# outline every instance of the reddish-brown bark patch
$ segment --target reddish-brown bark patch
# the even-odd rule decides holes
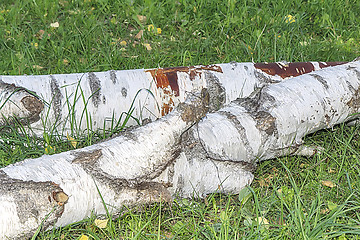
[[[289,77],[293,77],[297,76],[314,71],[315,70],[314,65],[310,62],[303,62],[287,63],[277,62],[275,63],[255,63],[255,68],[259,69],[270,75],[274,76],[277,75],[283,78]],[[324,68],[326,67],[340,65],[345,63],[347,62],[318,62],[320,68]]]
[[[194,80],[196,76],[200,77],[203,71],[204,70],[220,72],[222,73],[222,70],[220,66],[212,65],[207,65],[203,66],[178,67],[167,68],[151,69],[145,71],[150,72],[153,78],[156,83],[157,88],[162,88],[164,94],[163,99],[170,97],[170,98],[166,103],[164,102],[162,103],[161,112],[162,117],[172,111],[174,105],[174,101],[171,97],[173,96],[178,97],[180,93],[179,92],[178,76],[178,72],[183,72],[189,75],[190,80]],[[170,91],[168,87],[170,87]]]

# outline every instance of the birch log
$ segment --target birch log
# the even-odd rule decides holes
[[[217,191],[236,194],[247,184],[251,184],[254,170],[258,161],[288,154],[303,154],[308,149],[302,146],[302,139],[306,134],[357,118],[360,106],[360,62],[357,61],[303,75],[264,87],[252,97],[236,99],[216,112],[208,114],[197,123],[213,103],[206,104],[210,100],[215,99],[208,90],[202,90],[200,96],[192,96],[192,103],[182,104],[167,116],[151,123],[125,132],[114,138],[86,148],[24,161],[1,169],[0,174],[0,238],[19,238],[31,235],[48,213],[50,215],[44,223],[44,227],[61,226],[86,218],[92,213],[99,214],[105,213],[97,188],[113,215],[121,214],[121,206],[125,205],[129,206],[163,200],[171,201],[171,197],[179,197],[200,196]],[[224,87],[216,94],[221,96]]]
[[[0,110],[2,116],[17,116],[22,119],[26,115],[36,135],[42,136],[44,131],[64,136],[68,132],[72,135],[81,133],[86,129],[108,129],[125,119],[124,113],[129,113],[131,106],[134,110],[131,115],[139,120],[148,119],[154,120],[165,115],[186,99],[187,93],[199,91],[208,85],[217,86],[213,83],[224,88],[224,95],[217,96],[219,107],[241,97],[247,97],[256,89],[272,83],[278,82],[285,78],[296,76],[326,67],[340,64],[344,62],[305,62],[301,63],[239,63],[217,64],[213,65],[169,68],[128,70],[118,71],[111,70],[107,72],[32,76],[1,76],[0,93],[5,96],[0,96],[0,102],[7,102]],[[23,98],[15,98],[15,94],[9,102],[7,97],[13,93],[9,88],[4,86],[16,86],[35,93],[43,102],[38,101],[32,105],[39,107],[29,112],[27,108],[22,105]],[[130,120],[129,125],[137,124],[134,120]],[[0,117],[0,126],[4,122]]]
[[[98,214],[106,214],[99,192],[105,200],[112,214],[118,214],[121,206],[149,203],[163,199],[169,201],[171,197],[170,193],[162,183],[153,181],[180,153],[179,143],[181,135],[208,111],[209,96],[204,88],[199,96],[193,95],[189,97],[189,103],[182,103],[172,113],[157,121],[124,133],[117,137],[109,140],[86,148],[53,155],[46,155],[36,159],[29,159],[6,167],[0,170],[0,239],[23,239],[32,235],[45,218],[43,225],[45,229],[52,225],[63,226],[88,217],[93,213]]]

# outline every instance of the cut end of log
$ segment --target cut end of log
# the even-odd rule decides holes
[[[0,81],[0,89],[3,93],[0,102],[2,116],[0,118],[0,124],[12,124],[16,122],[20,122],[22,124],[27,124],[35,122],[40,119],[40,114],[44,108],[44,103],[32,93],[26,89],[22,87],[17,87],[16,85],[12,84],[5,83]]]
[[[55,190],[52,194],[53,199],[57,202],[59,206],[63,206],[68,200],[69,199],[68,195],[61,191],[56,191],[55,193]]]
[[[42,112],[44,108],[44,104],[37,98],[33,96],[25,96],[21,101],[21,102],[26,109],[31,113],[31,115],[37,116]]]

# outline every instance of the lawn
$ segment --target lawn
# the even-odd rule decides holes
[[[0,75],[9,75],[70,73],[79,72],[180,66],[231,62],[318,61],[351,61],[360,55],[360,3],[356,0],[260,1],[256,0],[232,1],[196,1],[180,0],[176,1],[126,0],[121,1],[89,0],[29,0],[15,1],[3,0],[0,4]],[[323,147],[323,152],[311,158],[299,157],[285,157],[259,163],[254,183],[237,196],[214,194],[202,200],[176,199],[172,205],[162,203],[131,209],[124,209],[124,214],[116,220],[108,222],[106,228],[98,228],[94,217],[61,229],[39,233],[34,239],[165,239],[360,239],[360,145],[359,126],[340,125],[332,129],[321,131],[307,137],[306,143]],[[52,136],[37,139],[9,126],[8,131],[0,132],[0,138],[10,144],[0,144],[0,165],[2,166],[31,157],[37,157],[50,152],[47,146],[52,145],[55,152],[67,151],[70,144]],[[78,139],[79,147],[101,139],[97,138],[92,141]]]

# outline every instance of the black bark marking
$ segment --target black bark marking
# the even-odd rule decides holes
[[[264,132],[269,136],[278,134],[276,123],[276,118],[269,113],[269,109],[275,108],[278,104],[275,98],[267,92],[267,87],[264,87],[257,93],[253,97],[249,98],[240,98],[235,100],[234,102],[239,105],[243,107],[253,118],[256,122],[256,128]]]
[[[58,84],[56,79],[51,74],[50,76],[51,80],[50,81],[50,85],[51,89],[52,99],[51,103],[54,111],[54,115],[56,120],[60,120],[62,116],[62,102],[63,96],[61,93],[60,88]]]
[[[254,76],[258,79],[259,79],[260,82],[268,84],[271,83],[276,83],[280,82],[279,80],[275,80],[268,76],[266,74],[255,69],[254,72]]]
[[[85,151],[77,152],[73,155],[75,155],[75,157],[72,162],[73,163],[81,163],[93,165],[102,155],[102,153],[101,149],[95,149],[97,150],[87,152]]]
[[[352,92],[352,97],[346,104],[351,108],[353,113],[358,113],[360,110],[360,88],[356,89],[348,82],[347,82],[349,90]],[[358,80],[360,80],[360,71],[352,67],[348,67],[347,70],[354,71]]]
[[[276,135],[277,133],[276,120],[277,119],[270,114],[270,113],[264,111],[260,111],[253,114],[252,115],[254,118],[256,122],[256,129],[257,127],[260,131],[264,131],[267,135]]]
[[[127,97],[127,90],[124,86],[121,90],[121,93],[124,98]]]
[[[234,61],[232,61],[231,63],[230,61],[231,69],[231,70],[235,70],[236,66],[237,68],[238,63]],[[245,68],[246,67],[247,68],[247,66],[243,67]],[[248,69],[246,69],[246,70],[247,70]]]
[[[103,102],[102,100],[103,104],[106,104],[106,98],[107,97],[103,96]]]
[[[356,69],[352,70],[354,71],[356,75],[358,80],[360,80],[360,71]]]
[[[233,125],[237,130],[244,144],[248,156],[253,156],[254,154],[253,149],[252,149],[247,137],[245,128],[241,125],[241,123],[234,114],[231,113],[226,111],[219,111],[218,113],[225,116]]]
[[[268,111],[266,109],[274,107],[277,105],[276,99],[271,95],[266,92],[267,87],[263,87],[263,88],[258,89],[256,94],[253,95],[255,96],[243,98],[239,98],[233,101],[235,103],[241,106],[246,109],[246,111],[250,112],[254,112],[262,110]]]
[[[181,174],[178,178],[177,183],[176,187],[177,185],[177,187],[175,191],[175,195],[177,195],[181,196],[185,193],[183,193],[183,189],[185,185],[185,183],[184,179],[182,175]]]
[[[149,172],[141,176],[136,178],[136,181],[139,182],[150,181],[161,175],[170,165],[172,165],[179,156],[181,152],[181,148],[180,148],[179,144],[174,144],[173,147],[171,147],[172,150],[170,158],[168,159],[167,160],[165,163],[162,161],[157,165],[153,167],[154,168],[148,170]]]
[[[90,88],[92,95],[92,99],[93,105],[97,108],[98,108],[101,101],[101,84],[100,80],[96,75],[95,73],[91,72],[89,72],[88,75],[88,79]]]
[[[117,79],[116,72],[114,70],[110,70],[110,78],[113,84],[116,84],[117,83]]]
[[[308,74],[313,77],[322,84],[322,85],[326,90],[327,88],[328,90],[329,86],[326,80],[321,76],[317,74]]]
[[[226,101],[226,93],[225,89],[218,78],[215,75],[215,74],[209,71],[205,71],[205,78],[207,82],[207,90],[209,94],[209,111],[216,111],[223,107]]]
[[[348,80],[345,80],[346,83],[348,88],[351,92],[353,95],[356,91],[356,90]]]
[[[145,203],[161,201],[171,202],[172,199],[170,194],[163,184],[155,182],[148,181],[149,176],[147,175],[134,179],[128,179],[118,178],[111,175],[107,173],[100,169],[98,165],[98,161],[102,155],[102,149],[96,149],[96,150],[85,152],[86,151],[74,153],[75,158],[73,159],[72,163],[76,163],[81,165],[86,172],[93,177],[98,181],[108,186],[115,191],[120,194],[131,190],[137,191],[137,201]],[[164,168],[165,170],[168,165],[164,165],[160,171],[153,171],[155,176],[160,175]]]
[[[326,115],[324,116],[325,118],[326,123],[325,121],[326,125],[330,126],[329,123],[331,122],[331,118],[328,114],[324,114]]]
[[[360,89],[357,89],[354,94],[353,94],[351,99],[346,103],[352,110],[352,113],[358,113],[360,109]]]
[[[235,161],[231,159],[224,159],[220,156],[215,156],[215,154],[211,154],[214,156],[210,156],[203,144],[198,131],[194,129],[190,129],[182,135],[182,140],[181,144],[182,146],[182,150],[185,154],[188,162],[192,165],[192,159],[196,159],[206,161],[213,161],[216,167],[217,162],[222,164],[227,162],[236,164],[246,171],[254,172],[256,168],[256,164],[255,163],[243,161],[239,160]]]

